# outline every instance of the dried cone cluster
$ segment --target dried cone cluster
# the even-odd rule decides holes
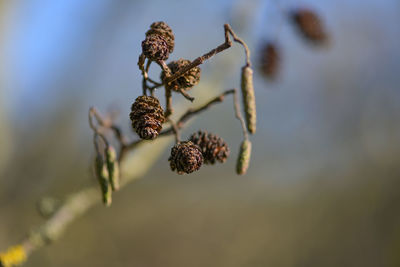
[[[224,163],[229,156],[230,151],[228,146],[224,140],[216,135],[209,133],[205,131],[199,131],[196,133],[192,134],[189,140],[195,144],[198,145],[201,150],[202,154],[204,158],[204,164],[213,164],[217,161]]]
[[[142,44],[142,52],[149,60],[156,61],[164,60],[168,59],[170,53],[172,53],[174,48],[174,35],[171,28],[164,22],[154,22],[150,27],[150,28],[146,33],[146,37]]]
[[[266,42],[263,46],[261,52],[260,72],[268,79],[272,79],[276,78],[277,75],[279,70],[280,58],[278,47],[273,43],[271,42]]]
[[[171,90],[178,91],[182,89],[186,91],[191,89],[193,87],[199,83],[201,74],[201,70],[200,67],[195,67],[191,69],[174,81],[166,85],[166,88]],[[168,64],[168,66],[171,70],[171,74],[173,74],[177,72],[187,65],[191,63],[189,60],[182,59],[178,59],[180,60],[173,61]],[[162,71],[161,76],[161,80],[165,80],[166,76],[164,71]]]
[[[178,174],[182,174],[186,173],[188,174],[198,170],[202,166],[203,162],[203,156],[199,146],[190,141],[184,141],[186,142],[181,142],[174,145],[171,150],[171,155],[169,159],[170,163],[171,170],[174,171],[176,170]]]
[[[308,9],[300,9],[294,10],[291,14],[291,18],[298,29],[303,36],[307,39],[315,43],[323,43],[328,40],[328,36],[325,31],[321,20],[317,14],[313,11]]]
[[[172,148],[169,160],[171,170],[181,174],[189,174],[200,169],[203,164],[225,163],[230,155],[230,149],[224,140],[216,135],[202,130],[192,134],[187,141],[180,142],[180,129],[189,118],[206,109],[215,103],[222,102],[226,95],[233,94],[235,114],[242,124],[244,140],[241,146],[236,168],[238,174],[245,174],[250,162],[251,146],[247,132],[254,134],[256,130],[256,114],[255,97],[253,83],[253,72],[251,65],[248,46],[237,36],[228,24],[224,24],[225,38],[225,43],[197,58],[194,65],[198,65],[226,49],[230,48],[233,43],[230,37],[244,47],[246,55],[246,65],[242,67],[241,84],[244,111],[246,118],[246,123],[242,118],[236,89],[227,90],[223,93],[197,109],[190,109],[176,122],[167,118],[172,112],[172,91],[178,92],[191,101],[195,100],[186,92],[200,82],[201,70],[199,66],[191,67],[192,62],[183,58],[170,62],[167,66],[165,61],[174,50],[175,39],[172,29],[164,22],[152,22],[149,30],[145,33],[146,37],[142,42],[142,52],[137,63],[142,74],[142,96],[137,97],[131,107],[130,117],[133,129],[142,140],[153,140],[159,136],[164,122],[168,119],[170,126],[163,134],[175,133],[176,144]],[[119,164],[123,157],[124,148],[132,149],[141,140],[126,144],[119,128],[113,124],[103,125],[101,117],[93,107],[89,111],[89,124],[94,133],[94,142],[96,153],[94,168],[97,179],[100,186],[102,199],[107,206],[111,205],[112,199],[112,191],[118,190],[120,186],[120,173]],[[265,49],[263,56],[263,72],[271,76],[276,72],[279,57],[276,48],[270,44]],[[162,83],[155,81],[148,76],[149,68],[153,60],[162,68],[160,76]],[[100,126],[112,131],[121,147],[119,156],[110,143]],[[159,101],[154,95],[155,89],[165,86],[165,97],[166,113],[162,108]],[[0,254],[0,267],[3,262]],[[101,146],[105,151],[99,150]]]
[[[155,139],[158,135],[162,129],[162,125],[165,120],[164,116],[164,112],[160,104],[158,99],[152,96],[139,96],[132,105],[131,109],[130,118],[132,122],[132,126],[136,133],[143,139]]]

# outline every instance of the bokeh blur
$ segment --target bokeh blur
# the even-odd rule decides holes
[[[145,32],[153,21],[165,21],[174,29],[176,44],[171,60],[182,57],[193,59],[223,42],[223,24],[229,22],[252,49],[252,61],[257,64],[260,42],[270,39],[279,44],[282,53],[279,76],[272,82],[256,72],[255,80],[258,114],[258,131],[252,139],[254,149],[250,168],[246,176],[237,176],[234,171],[236,157],[241,139],[241,130],[232,113],[232,104],[228,101],[204,113],[182,133],[184,138],[200,128],[217,133],[227,141],[233,153],[225,165],[207,166],[192,175],[179,176],[169,170],[167,150],[146,176],[115,194],[112,208],[97,206],[71,226],[60,240],[34,253],[27,266],[349,266],[400,266],[400,11],[399,0],[301,0],[292,0],[152,1],[0,0],[0,50],[2,61],[0,68],[0,251],[18,242],[33,228],[44,221],[37,212],[36,203],[43,196],[61,198],[95,182],[89,169],[93,153],[92,136],[87,123],[88,107],[94,105],[104,112],[113,110],[119,113],[118,122],[133,139],[128,116],[131,103],[141,92],[141,76],[136,64]],[[202,64],[202,83],[216,88],[201,99],[210,98],[227,88],[238,87],[243,59],[241,47],[237,46]],[[315,47],[300,37],[286,16],[287,11],[300,5],[311,7],[320,15],[331,38],[329,47]],[[201,86],[190,91],[195,97],[201,95]],[[150,72],[155,78],[159,71],[155,66]],[[186,101],[178,95],[173,102]]]

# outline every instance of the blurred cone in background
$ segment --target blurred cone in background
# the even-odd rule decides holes
[[[277,76],[279,72],[281,56],[280,55],[280,50],[276,44],[272,42],[264,42],[260,50],[259,59],[260,59],[259,66],[259,70],[262,75],[267,78],[271,80],[274,80]]]
[[[310,9],[304,8],[297,8],[290,12],[290,18],[292,22],[298,30],[298,31],[305,39],[310,41],[314,44],[319,45],[327,44],[329,39],[325,28],[319,15],[314,11]]]

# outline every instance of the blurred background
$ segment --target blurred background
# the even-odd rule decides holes
[[[43,222],[36,209],[36,203],[42,196],[61,197],[95,183],[90,170],[93,154],[92,135],[87,124],[88,107],[94,105],[104,113],[111,110],[120,112],[118,122],[133,140],[128,116],[131,103],[141,92],[141,76],[136,64],[144,34],[152,22],[163,20],[174,29],[176,45],[170,60],[182,58],[193,59],[223,42],[223,24],[228,22],[250,46],[255,67],[259,60],[260,43],[268,39],[279,44],[281,59],[278,77],[272,82],[256,71],[255,80],[258,114],[258,131],[251,139],[254,147],[251,165],[247,175],[239,178],[233,171],[241,138],[240,126],[234,117],[230,100],[204,113],[182,133],[184,139],[199,128],[220,134],[231,146],[231,157],[225,165],[206,166],[192,175],[180,176],[170,171],[168,161],[169,148],[146,176],[115,194],[111,209],[99,205],[73,224],[57,242],[34,253],[26,266],[353,266],[400,266],[400,49],[400,2],[396,0],[375,1],[371,0],[291,0],[153,1],[1,0],[0,5],[0,163],[0,251],[20,241],[29,230]],[[191,91],[198,105],[225,89],[239,86],[239,69],[243,63],[242,47],[236,46],[202,65],[202,82]],[[287,11],[302,5],[311,7],[321,18],[331,39],[329,47],[317,47],[302,39],[286,16]],[[157,78],[159,69],[152,67],[151,76]],[[205,87],[213,89],[204,96],[201,92]],[[185,100],[175,95],[174,103]]]

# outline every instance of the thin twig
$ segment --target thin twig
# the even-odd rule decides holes
[[[216,97],[211,100],[205,104],[195,109],[188,109],[180,118],[177,122],[176,124],[178,129],[179,129],[183,128],[184,124],[190,119],[194,116],[206,110],[215,104],[223,102],[224,98],[226,95],[234,93],[234,92],[233,88],[232,90],[228,90]],[[159,136],[169,135],[169,134],[173,133],[173,131],[172,127],[171,127],[159,133]]]
[[[93,107],[92,106],[89,110],[89,123],[90,127],[94,132],[99,134],[100,137],[104,140],[106,144],[108,144],[106,139],[95,124],[94,125],[93,119],[94,117],[99,125],[99,126],[110,129],[114,134],[116,138],[120,145],[121,149],[128,144],[128,142],[124,135],[122,133],[121,129],[117,126],[113,124],[111,120],[105,120],[101,115],[97,109]]]
[[[186,99],[192,102],[196,99],[195,98],[189,95],[184,89],[180,88],[179,91]]]
[[[250,51],[247,45],[242,39],[237,36],[229,24],[225,24],[224,26],[225,32],[229,32],[234,40],[236,42],[240,43],[243,47],[245,51],[246,57],[246,66],[251,67],[250,56]]]
[[[189,64],[183,67],[178,71],[170,76],[165,78],[163,82],[165,84],[171,83],[187,72],[203,63],[205,61],[219,53],[231,47],[232,43],[229,37],[230,33],[234,41],[240,43],[244,47],[246,56],[246,66],[251,66],[250,59],[250,51],[246,43],[241,39],[237,36],[229,24],[224,24],[224,30],[225,42],[207,53],[199,57],[194,60]]]
[[[165,78],[166,76],[167,78],[171,76],[171,71],[167,64],[166,64],[164,60],[160,60],[156,62],[158,63],[157,64],[161,67],[165,74]]]
[[[94,135],[93,140],[96,152],[99,154],[100,152],[98,142],[98,137],[100,137],[102,139],[106,146],[107,148],[109,145],[109,144],[107,140],[103,134],[99,131],[98,127],[94,124],[93,119],[93,117],[97,117],[96,118],[100,115],[96,112],[96,109],[92,107],[89,111],[89,124],[90,128],[94,131]]]
[[[180,143],[180,133],[179,129],[176,124],[175,122],[170,119],[169,120],[169,121],[171,125],[171,127],[175,136],[175,141],[176,143]]]
[[[235,117],[240,121],[243,132],[243,137],[244,135],[245,140],[248,140],[248,134],[244,119],[243,119],[242,115],[240,111],[240,107],[238,93],[238,91],[235,87],[234,92],[234,98],[233,100],[235,113]]]
[[[178,71],[173,74],[169,77],[166,77],[164,81],[162,83],[167,84],[174,81],[187,72],[193,68],[198,66],[204,62],[204,61],[229,48],[232,46],[232,42],[229,39],[228,35],[225,32],[225,42],[214,49],[213,49],[207,53],[199,57],[194,60],[189,64],[183,67]]]
[[[212,99],[203,105],[195,109],[188,109],[180,118],[176,123],[176,128],[179,130],[183,128],[185,123],[194,116],[206,110],[215,104],[223,102],[225,96],[229,94],[234,94],[235,90],[236,89],[232,89],[224,92],[218,96]],[[146,142],[146,140],[139,139],[134,141],[130,143],[124,148],[124,152],[127,151],[131,150],[135,148],[139,145],[144,142]],[[173,127],[171,125],[170,127],[166,129],[159,134],[158,138],[166,136],[168,136],[174,133]]]
[[[165,89],[165,97],[166,105],[165,112],[164,114],[167,119],[170,115],[171,115],[173,111],[172,104],[172,93],[170,88],[166,86]]]
[[[142,71],[142,85],[143,95],[145,95],[147,94],[147,90],[148,86],[147,87],[148,73],[149,69],[152,62],[151,60],[147,60],[146,66]]]

